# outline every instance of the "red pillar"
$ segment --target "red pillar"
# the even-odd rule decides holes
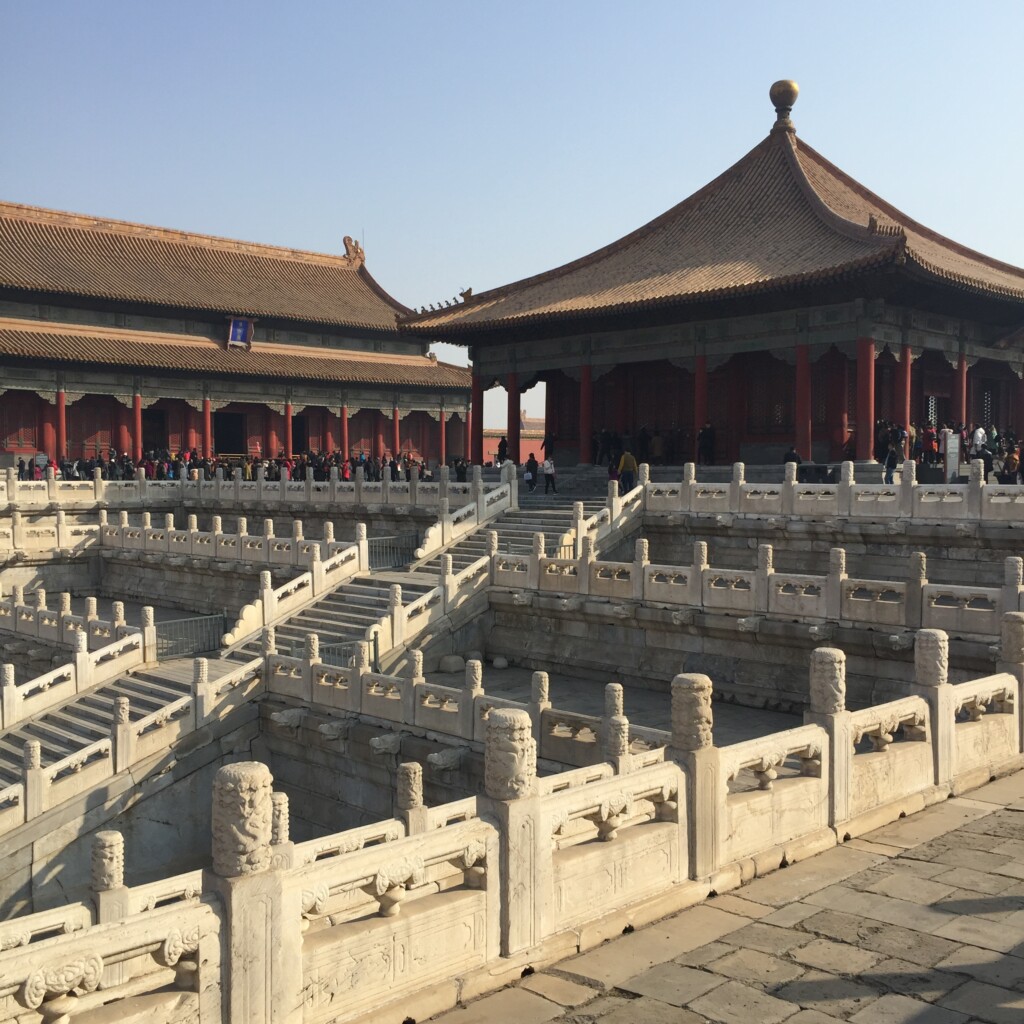
[[[322,447],[327,454],[330,454],[337,450],[337,415],[328,409],[323,412],[324,432],[322,440]]]
[[[483,459],[483,421],[484,391],[481,378],[474,373],[472,380],[471,406],[467,416],[470,441],[470,460],[472,465],[482,465]]]
[[[401,449],[400,430],[400,412],[397,405],[393,407],[392,416],[392,453],[393,457],[397,457],[400,453]]]
[[[960,354],[955,374],[953,392],[953,418],[956,423],[962,423],[968,426],[967,391],[967,364],[965,355]]]
[[[127,408],[118,401],[117,407],[118,417],[117,433],[118,431],[117,444],[117,452],[118,456],[124,456],[128,455],[131,449],[131,440],[129,416]]]
[[[907,445],[909,445],[909,428],[911,417],[912,369],[912,356],[909,344],[902,344],[901,355],[898,404],[898,413],[900,424],[908,434]],[[904,451],[902,457],[906,458],[910,456],[910,451]]]
[[[447,459],[446,417],[446,412],[443,406],[440,410],[439,445],[439,456],[438,460],[440,465],[447,465]]]
[[[581,374],[579,398],[579,455],[578,460],[580,464],[590,464],[592,460],[591,437],[593,431],[592,420],[592,403],[593,397],[592,370],[590,365],[583,365],[581,369]]]
[[[291,458],[293,454],[293,407],[291,402],[286,402],[284,416],[284,450],[286,458]]]
[[[510,373],[507,378],[507,425],[508,457],[514,464],[518,465],[520,458],[520,432],[521,420],[520,395],[516,373]]]
[[[202,413],[203,417],[202,436],[202,456],[205,458],[212,458],[213,452],[213,445],[212,422],[211,403],[209,397],[204,397]]]
[[[133,397],[133,461],[137,464],[141,461],[143,453],[142,449],[143,445],[142,426],[142,412],[141,395],[136,392]]]
[[[795,447],[802,458],[813,462],[811,411],[811,369],[808,345],[804,343],[797,343],[796,348]]]
[[[849,367],[847,358],[840,353],[833,352],[830,358],[832,367],[829,378],[829,392],[830,460],[841,459],[849,435],[848,382]]]
[[[56,444],[56,409],[44,400],[41,404],[41,418],[42,450],[51,459],[56,459],[57,455]]]
[[[267,458],[272,460],[277,458],[280,450],[280,437],[278,429],[278,418],[279,414],[272,410],[268,410],[266,418],[266,436],[265,453]]]
[[[186,427],[185,448],[190,452],[197,447],[197,430],[195,420],[196,411],[189,405],[185,406]]]
[[[857,343],[857,416],[856,439],[856,458],[861,461],[873,461],[873,455],[875,420],[875,397],[874,393],[875,375],[875,343],[873,338],[858,338]]]
[[[383,459],[386,451],[385,436],[385,418],[383,413],[376,411],[374,413],[374,421],[376,425],[376,453],[377,457]]]
[[[347,405],[342,405],[340,411],[341,429],[340,427],[341,437],[341,453],[345,459],[350,458],[349,437],[349,421]]]
[[[65,389],[61,388],[57,392],[56,410],[57,414],[56,437],[57,458],[61,459],[67,456],[66,398]]]
[[[694,387],[694,398],[693,402],[694,414],[694,432],[695,458],[699,457],[696,448],[698,435],[707,421],[708,413],[708,381],[707,360],[705,355],[697,355],[695,362]]]

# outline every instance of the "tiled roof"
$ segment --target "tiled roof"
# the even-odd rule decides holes
[[[0,318],[0,360],[4,357],[70,364],[98,364],[124,369],[165,370],[189,373],[200,379],[221,376],[239,376],[292,380],[455,389],[469,389],[472,378],[468,369],[434,361],[428,356],[349,352],[344,350],[254,342],[251,350],[229,348],[203,337],[53,324],[48,322]]]
[[[219,311],[229,314],[286,319],[393,332],[396,314],[408,310],[384,292],[365,269],[361,247],[347,239],[345,256],[319,254],[78,215],[9,203],[0,203],[0,286],[177,308]]]
[[[953,284],[987,294],[1024,301],[1024,270],[987,258],[922,227],[853,181],[788,131],[774,131],[740,161],[694,195],[645,226],[606,247],[560,268],[473,296],[456,307],[406,318],[401,328],[421,335],[443,337],[534,322],[666,306],[780,289],[842,277],[873,266],[906,261]]]

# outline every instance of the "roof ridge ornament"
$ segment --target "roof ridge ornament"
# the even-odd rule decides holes
[[[365,261],[365,253],[361,245],[358,240],[353,240],[352,236],[344,236],[343,241],[346,259],[357,269],[363,265]]]
[[[789,116],[799,94],[798,84],[793,80],[779,80],[771,86],[769,95],[777,114],[777,118],[773,126],[772,132],[780,131],[795,132],[795,127]]]

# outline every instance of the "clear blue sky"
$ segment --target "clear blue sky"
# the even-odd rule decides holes
[[[283,2],[223,0],[0,0],[0,198],[276,244],[340,253],[345,233],[362,239],[372,273],[398,300],[417,306],[451,296],[468,284],[478,291],[556,266],[620,237],[683,199],[752,148],[772,126],[768,87],[779,77],[797,78],[802,91],[793,115],[799,134],[850,174],[917,219],[967,245],[1024,266],[1024,75],[1024,4],[1017,2],[705,3],[556,0],[503,2]],[[494,393],[485,419],[503,423],[503,394]]]

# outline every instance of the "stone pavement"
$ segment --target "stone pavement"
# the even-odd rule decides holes
[[[436,1024],[538,1024],[552,1020],[561,1024],[821,1024],[840,1020],[863,1024],[1021,1024],[1024,1020],[1024,772],[1020,772],[770,875],[539,972],[510,987],[435,1018]]]

